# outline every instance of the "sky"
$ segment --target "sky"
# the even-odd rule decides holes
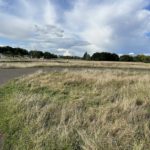
[[[14,47],[20,47],[25,48],[29,50],[38,50],[49,51],[56,54],[61,55],[73,55],[82,56],[86,51],[91,54],[95,52],[101,52],[105,51],[120,54],[150,54],[150,0],[0,0],[0,45],[4,46],[8,45]]]

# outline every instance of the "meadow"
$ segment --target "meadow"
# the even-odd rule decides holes
[[[98,69],[96,68],[117,69],[143,69],[145,70],[150,69],[150,63],[136,62],[124,62],[106,61],[89,61],[81,60],[57,59],[48,60],[36,59],[24,59],[20,58],[22,59],[0,59],[0,69],[18,68],[23,68],[48,67],[65,67],[82,68],[93,68]]]
[[[111,69],[109,66],[113,67],[120,66],[118,63],[104,62],[87,62],[81,61],[80,66],[90,63],[97,66],[103,65],[103,63],[107,64],[109,69],[99,70],[95,70],[85,69],[73,71],[69,71],[66,69],[63,71],[49,72],[51,73],[40,71],[33,74],[15,79],[5,85],[0,87],[0,132],[3,136],[4,141],[3,146],[3,150],[87,150],[148,150],[150,146],[150,75],[148,71],[129,70]],[[149,68],[149,64],[127,63],[120,63],[124,67],[128,66],[129,67]]]

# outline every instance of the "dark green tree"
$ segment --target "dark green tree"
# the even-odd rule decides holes
[[[6,47],[0,47],[0,52],[1,54],[14,57],[15,56],[27,56],[29,54],[27,50],[20,48],[13,48],[9,46],[4,46]]]
[[[90,56],[86,51],[83,56],[83,60],[90,60],[92,58]]]
[[[120,57],[120,61],[129,62],[135,61],[134,60],[133,56],[129,55],[123,55],[121,56]]]
[[[118,55],[114,53],[104,52],[98,53],[100,52],[97,52],[93,54],[91,58],[92,60],[99,61],[119,61],[119,56]]]
[[[150,61],[150,56],[140,55],[138,55],[134,57],[134,61],[139,62],[144,62],[149,63]]]
[[[44,55],[45,54],[41,51],[39,51],[33,50],[29,52],[30,57],[33,58],[42,58]]]
[[[57,55],[52,54],[49,52],[45,52],[44,54],[44,58],[47,59],[57,58]]]

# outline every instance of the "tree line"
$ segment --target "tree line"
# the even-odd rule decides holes
[[[67,59],[77,59],[98,61],[116,61],[133,62],[149,62],[150,64],[150,56],[142,55],[138,55],[134,56],[130,55],[124,55],[120,56],[114,53],[106,52],[97,52],[90,56],[91,55],[86,52],[84,53],[83,57],[75,56],[59,56],[55,54],[48,52],[46,52],[35,50],[28,51],[28,50],[21,48],[13,48],[9,46],[4,46],[6,47],[0,47],[0,54],[7,56],[14,57],[20,56],[21,57],[39,58],[48,59],[58,58]]]
[[[150,56],[142,55],[144,54],[134,56],[130,55],[122,55],[120,56],[114,53],[104,52],[98,52],[94,53],[91,57],[87,52],[83,55],[83,59],[86,60],[102,61],[116,61],[131,62],[141,62],[150,63]]]
[[[49,52],[46,52],[34,50],[29,51],[25,49],[19,48],[13,48],[9,46],[5,46],[7,47],[0,47],[0,54],[7,56],[14,57],[21,56],[19,57],[23,57],[27,56],[25,57],[36,58],[42,58],[46,59],[57,58],[57,55],[53,54]]]

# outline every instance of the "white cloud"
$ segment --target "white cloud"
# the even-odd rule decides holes
[[[57,50],[59,54],[63,54],[63,56],[72,56],[71,52],[70,51],[70,50],[62,48],[58,48]]]
[[[0,24],[0,35],[5,37],[18,39],[23,38],[25,40],[32,37],[35,32],[35,25],[41,26],[41,28],[47,28],[47,32],[55,32],[53,31],[48,31],[48,25],[55,26],[56,22],[56,15],[53,6],[50,2],[49,0],[45,0],[41,1],[37,0],[38,1],[20,0],[15,0],[15,2],[11,5],[8,3],[5,4],[5,6],[0,5],[0,18],[2,20]],[[0,4],[4,1],[1,0],[0,3]]]
[[[63,55],[64,56],[72,56],[70,52],[68,51],[70,50],[66,50]]]
[[[129,55],[135,55],[135,53],[131,52],[130,51]]]
[[[0,5],[1,8],[0,13],[0,18],[2,21],[0,25],[0,37],[2,37],[6,38],[10,40],[18,40],[20,45],[20,41],[24,42],[21,46],[31,49],[35,49],[48,50],[62,48],[67,49],[72,47],[73,46],[88,45],[89,43],[80,39],[80,37],[68,30],[59,22],[58,21],[59,16],[57,14],[54,4],[49,0],[45,0],[43,1],[39,0],[35,1],[23,0],[15,0],[15,2],[10,5],[7,2],[4,7]],[[9,13],[12,11],[14,13]],[[16,47],[17,45],[19,43],[16,43]],[[8,10],[6,9],[8,6]],[[64,31],[65,28],[65,33]]]
[[[32,24],[29,22],[27,22],[24,20],[15,16],[12,17],[11,15],[5,14],[7,15],[0,13],[0,19],[2,20],[0,24],[0,36],[8,38],[17,39],[25,39],[30,36],[30,32],[31,33],[30,31],[32,30]]]
[[[53,24],[53,26],[56,22],[56,18],[57,18],[54,7],[53,8],[52,2],[51,4],[49,0],[46,0],[46,4],[44,6],[44,20],[46,24]]]
[[[150,25],[149,21],[150,17],[150,11],[143,9],[147,4],[148,3],[144,0],[128,0],[124,1],[120,0],[109,0],[104,2],[104,1],[97,3],[94,5],[92,5],[92,1],[87,0],[83,1],[78,0],[75,4],[74,9],[70,12],[66,12],[66,21],[69,29],[75,32],[78,32],[78,34],[83,39],[99,47],[100,50],[108,50],[112,51],[120,49],[127,49],[131,50],[136,49],[141,49],[149,50],[149,44],[150,40],[146,37],[145,38],[145,33],[150,31]]]

